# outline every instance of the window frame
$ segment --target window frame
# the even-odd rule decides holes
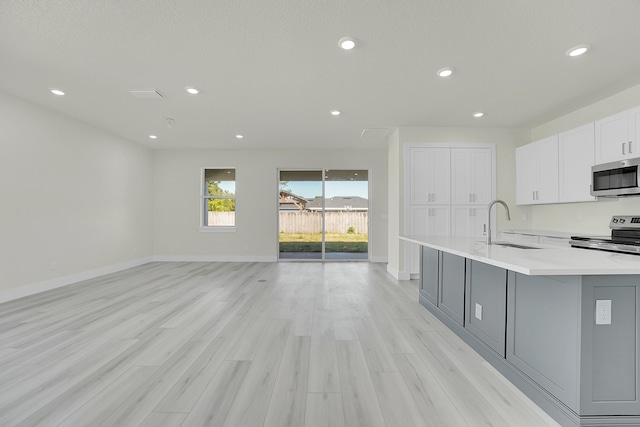
[[[235,200],[235,209],[234,213],[237,212],[238,201],[237,200],[237,167],[226,167],[220,166],[216,167],[202,167],[200,177],[200,198],[199,202],[200,218],[199,232],[236,232],[237,222],[234,218],[234,226],[218,225],[204,225],[206,216],[208,215],[208,201],[212,199],[230,199]],[[224,170],[226,169],[233,169],[235,178],[234,180],[235,186],[235,191],[233,196],[213,196],[207,195],[207,189],[205,181],[206,171],[209,170]]]

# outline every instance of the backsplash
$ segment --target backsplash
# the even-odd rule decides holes
[[[592,235],[610,235],[609,222],[613,215],[640,215],[640,197],[628,197],[619,199],[602,199],[596,202],[561,204],[532,206],[530,216],[530,228],[535,229],[540,229]]]

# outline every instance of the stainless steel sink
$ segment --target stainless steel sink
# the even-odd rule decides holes
[[[541,249],[540,247],[528,246],[510,242],[503,242],[495,241],[491,243],[493,244],[492,245],[522,249]]]

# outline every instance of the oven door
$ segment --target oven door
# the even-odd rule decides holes
[[[638,184],[638,168],[640,164],[640,158],[636,158],[592,166],[592,174],[591,194],[595,196],[604,197],[622,197],[627,196],[640,195],[640,188]]]

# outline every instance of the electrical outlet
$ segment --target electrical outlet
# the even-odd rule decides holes
[[[596,325],[611,325],[611,300],[596,300]]]
[[[475,303],[475,316],[478,320],[482,320],[482,305]]]

